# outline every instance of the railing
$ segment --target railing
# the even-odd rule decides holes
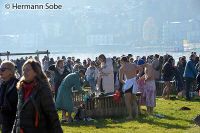
[[[10,56],[23,55],[37,55],[39,57],[40,54],[46,54],[48,58],[50,53],[47,49],[47,51],[38,51],[30,53],[12,53],[8,51],[6,52],[0,53],[0,57],[3,56],[7,56],[7,59],[8,61]]]
[[[73,98],[74,106],[76,107],[83,103],[85,104],[86,114],[88,117],[97,118],[107,117],[118,116],[123,116],[127,115],[127,112],[125,104],[124,97],[121,97],[120,101],[119,102],[115,102],[113,98],[113,95],[102,96],[98,97],[94,97],[85,102],[84,103],[83,97],[85,97],[81,94],[77,92],[73,92]],[[137,102],[138,104],[139,106],[139,100],[141,95],[141,93],[138,93],[137,96]],[[140,114],[140,106],[137,107]]]

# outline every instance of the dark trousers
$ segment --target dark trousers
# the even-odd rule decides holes
[[[13,126],[14,125],[4,125],[3,123],[2,128],[2,133],[11,133]]]
[[[193,83],[195,79],[193,78],[185,78],[186,84],[186,97],[189,101],[190,99],[191,98],[189,94],[190,90],[191,86],[192,88],[192,83]]]
[[[100,92],[104,93],[102,92],[104,92],[103,85],[103,79],[101,77],[100,88]]]
[[[115,86],[117,76],[117,72],[114,72],[114,84]]]

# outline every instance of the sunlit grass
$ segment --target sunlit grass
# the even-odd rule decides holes
[[[164,118],[160,118],[153,116],[148,116],[144,113],[145,107],[142,107],[142,115],[140,115],[138,119],[131,121],[126,121],[125,118],[121,117],[117,118],[96,119],[93,121],[86,122],[82,121],[83,122],[77,122],[62,124],[62,127],[65,133],[94,133],[92,132],[99,133],[132,133],[130,132],[139,133],[150,133],[148,132],[166,133],[170,132],[171,133],[183,133],[181,132],[190,133],[200,133],[200,127],[195,126],[192,120],[197,114],[200,114],[200,100],[191,101],[191,102],[186,101],[182,100],[164,100],[160,98],[157,98],[157,107],[155,108],[155,112],[156,114],[160,114],[164,116]],[[188,107],[192,110],[184,111],[179,109],[184,106]],[[61,115],[60,111],[58,115]]]

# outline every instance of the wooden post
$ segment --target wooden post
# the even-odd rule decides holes
[[[39,55],[42,54],[46,54],[48,57],[50,53],[47,49],[47,51],[39,51],[37,50],[36,52],[32,53],[11,53],[8,51],[4,53],[0,53],[0,59],[2,55],[3,56],[7,56],[7,60],[9,60],[9,57],[15,55],[13,56],[22,55],[37,55],[38,59],[39,57]]]
[[[39,51],[37,49],[36,53],[39,60]]]
[[[10,51],[9,53],[7,50],[7,60],[9,60]]]
[[[47,49],[47,56],[49,59],[49,51]]]

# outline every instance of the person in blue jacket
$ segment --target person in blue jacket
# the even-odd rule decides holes
[[[191,54],[190,59],[187,63],[185,69],[183,76],[185,78],[186,84],[186,100],[191,100],[191,98],[189,94],[192,83],[195,81],[197,73],[197,69],[196,71],[195,66],[196,65],[195,62],[196,55],[195,54]]]

